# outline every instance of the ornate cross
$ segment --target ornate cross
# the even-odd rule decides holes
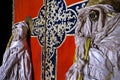
[[[69,6],[66,5],[65,0],[46,0],[46,4],[42,6],[42,7],[39,12],[39,14],[37,18],[33,19],[33,23],[34,27],[32,34],[34,36],[38,36],[39,42],[43,47],[42,54],[42,79],[45,80],[55,80],[56,70],[56,55],[57,47],[59,47],[64,40],[67,34],[74,34],[75,27],[77,20],[78,10],[86,5],[87,1],[85,1],[79,2]]]

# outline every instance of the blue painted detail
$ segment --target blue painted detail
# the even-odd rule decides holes
[[[46,53],[43,52],[42,55],[42,72],[43,70],[42,74],[42,78],[46,77],[45,78],[45,80],[55,80],[56,72],[55,74],[56,68],[56,51],[57,47],[59,47],[64,40],[67,34],[74,34],[75,30],[75,26],[77,21],[78,9],[79,9],[87,3],[87,1],[85,1],[81,3],[79,2],[72,5],[68,7],[67,6],[64,0],[46,0],[47,2],[47,21],[45,21],[45,6],[43,5],[39,12],[39,14],[37,18],[33,19],[33,23],[34,27],[32,35],[34,36],[38,36],[39,41],[42,46],[44,46],[45,43],[46,45]],[[46,34],[45,32],[45,28],[47,29]],[[45,41],[45,36],[46,38],[46,44]],[[45,73],[46,72],[44,75],[44,69],[45,71],[46,69]],[[45,25],[46,23],[46,27]],[[45,68],[44,66],[45,64]]]
[[[78,16],[79,12],[79,9],[82,9],[80,8],[85,7],[88,2],[89,1],[85,1],[81,2],[75,3],[68,7],[67,9],[72,9]]]

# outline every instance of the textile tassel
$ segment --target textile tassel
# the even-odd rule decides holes
[[[86,59],[87,60],[90,47],[91,39],[89,38],[87,38],[84,49],[85,49],[85,53],[84,60],[86,63]]]
[[[9,48],[10,45],[14,36],[12,34],[11,36],[7,44],[6,50],[8,48]]]
[[[85,49],[84,60],[85,64],[86,64],[89,53],[90,46],[91,42],[91,38],[88,37],[85,44],[84,49]],[[80,74],[78,77],[78,80],[84,80],[84,74]],[[85,66],[85,65],[84,64],[84,66]],[[83,68],[84,70],[84,67]]]
[[[79,75],[77,80],[84,80],[84,76],[85,75],[81,74]]]

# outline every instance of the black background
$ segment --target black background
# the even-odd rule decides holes
[[[11,35],[12,21],[12,14],[13,8],[12,10],[13,1],[11,0],[0,0],[1,5],[0,6],[0,66],[2,63],[3,55],[5,51],[7,44]]]

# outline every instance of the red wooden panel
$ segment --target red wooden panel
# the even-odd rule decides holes
[[[67,36],[66,39],[62,45],[58,48],[57,59],[57,80],[65,80],[65,77],[66,73],[71,65],[73,64],[73,61],[75,50],[74,36]]]

